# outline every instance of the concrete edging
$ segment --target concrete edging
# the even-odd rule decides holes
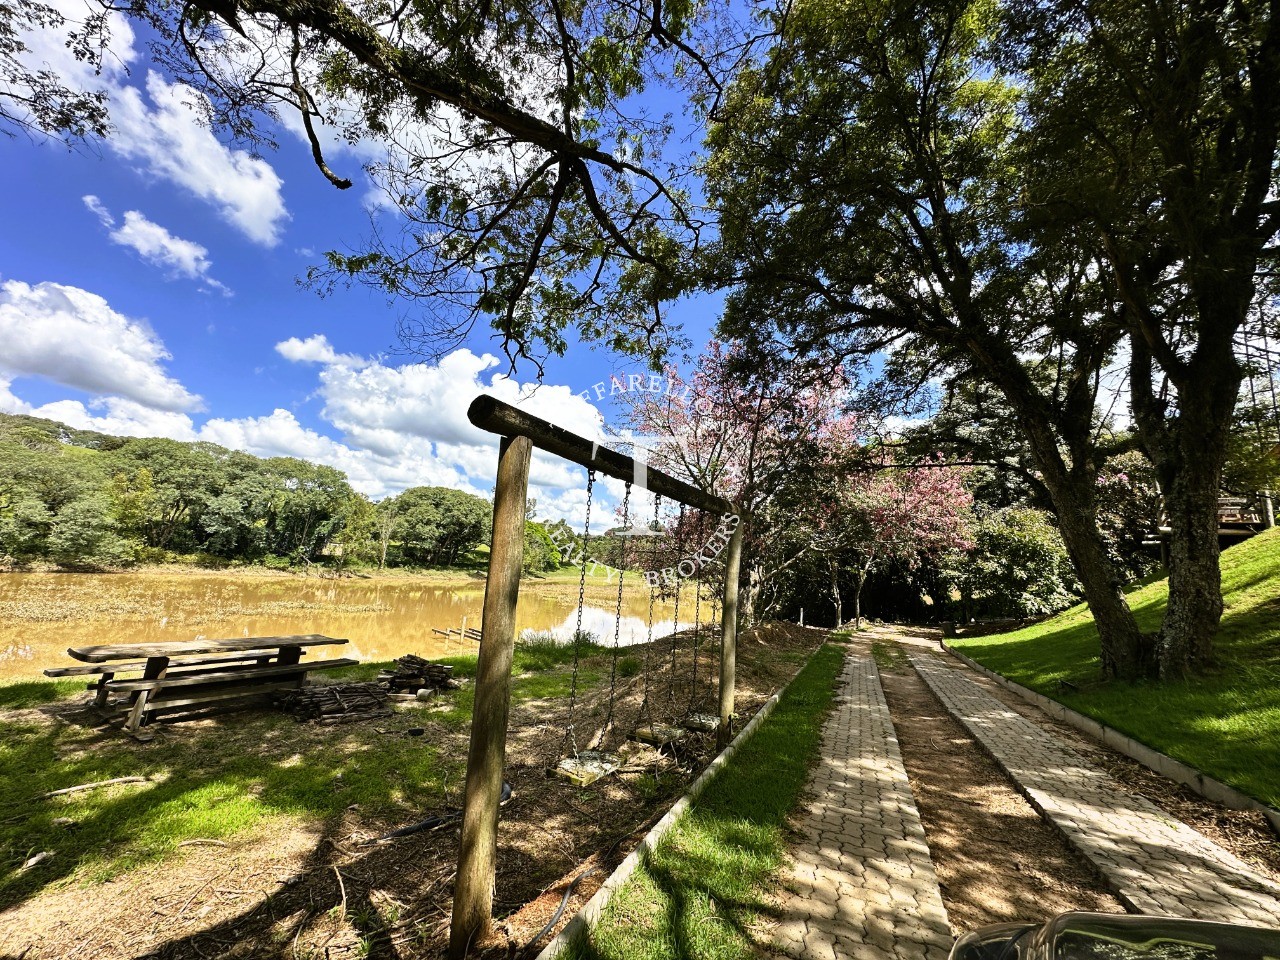
[[[651,852],[689,808],[727,762],[756,731],[765,718],[775,709],[782,695],[824,646],[825,641],[801,665],[788,683],[769,698],[729,745],[725,747],[691,785],[686,792],[650,830],[635,849],[625,858],[591,898],[537,956],[534,960],[556,960],[579,934],[585,934],[599,918],[615,893],[621,889],[640,865],[642,858]]]
[[[1019,684],[997,673],[950,646],[944,638],[941,648],[965,664],[1036,706],[1052,717],[1064,722],[1156,772],[1186,786],[1208,799],[1233,809],[1257,811],[1267,818],[1274,830],[1280,835],[1280,811],[1275,809],[1204,773],[1067,706]]]

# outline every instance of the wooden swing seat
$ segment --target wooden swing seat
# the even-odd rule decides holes
[[[554,770],[555,775],[581,787],[587,786],[617,771],[622,765],[621,759],[615,755],[596,750],[583,750],[575,756],[562,758]]]

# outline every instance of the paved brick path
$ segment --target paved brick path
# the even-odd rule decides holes
[[[778,950],[794,958],[838,960],[945,960],[952,940],[934,869],[873,659],[863,652],[847,656],[835,710],[823,730],[823,758],[808,784],[813,798],[801,829],[807,839],[793,852],[790,885],[795,892],[786,899],[774,938]]]
[[[1089,765],[1053,735],[1011,710],[973,681],[934,655],[909,653],[916,669],[948,710],[975,736],[1031,801],[1102,874],[1124,904],[1136,912],[1280,927],[1280,889],[1222,848],[1145,799],[1123,791],[1107,774]]]

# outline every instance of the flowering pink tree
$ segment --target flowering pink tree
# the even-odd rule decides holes
[[[884,461],[872,468],[829,474],[825,496],[812,498],[809,519],[813,529],[813,549],[822,555],[829,570],[838,623],[843,623],[842,575],[853,578],[855,628],[861,629],[861,595],[867,578],[876,566],[890,560],[905,561],[911,568],[927,557],[937,557],[951,550],[966,550],[972,547],[969,523],[973,498],[963,484],[964,471],[936,460],[900,466]]]
[[[743,557],[746,584],[741,596],[742,616],[748,624],[755,622],[761,595],[772,579],[798,561],[811,547],[789,491],[828,469],[840,452],[857,443],[857,418],[847,411],[854,386],[843,368],[837,365],[820,371],[789,364],[743,371],[738,346],[711,341],[688,379],[669,369],[664,391],[628,393],[624,420],[627,427],[650,438],[647,460],[651,465],[738,504],[746,524]]]

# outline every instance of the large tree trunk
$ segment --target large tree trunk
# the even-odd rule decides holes
[[[1154,674],[1154,638],[1142,633],[1125,598],[1122,576],[1109,554],[1097,522],[1096,471],[1079,466],[1073,469],[1063,461],[1057,437],[1035,418],[1023,416],[1022,421],[1033,454],[1042,472],[1042,481],[1054,508],[1060,532],[1099,633],[1102,672],[1105,677],[1132,680]]]
[[[1167,418],[1161,402],[1140,386],[1134,393],[1135,416],[1143,446],[1155,466],[1161,483],[1170,529],[1168,549],[1169,598],[1158,644],[1158,669],[1161,679],[1175,679],[1210,662],[1223,607],[1218,540],[1218,505],[1227,439],[1242,377],[1227,336],[1217,344],[1202,341],[1201,352],[1179,384],[1177,417]],[[1150,357],[1139,348],[1133,361],[1136,374],[1150,382]]]
[[[1128,680],[1150,675],[1154,669],[1154,638],[1141,632],[1124,595],[1122,580],[1107,551],[1092,510],[1081,508],[1077,492],[1064,490],[1055,495],[1050,491],[1055,503],[1058,525],[1100,636],[1102,672],[1105,676]]]

